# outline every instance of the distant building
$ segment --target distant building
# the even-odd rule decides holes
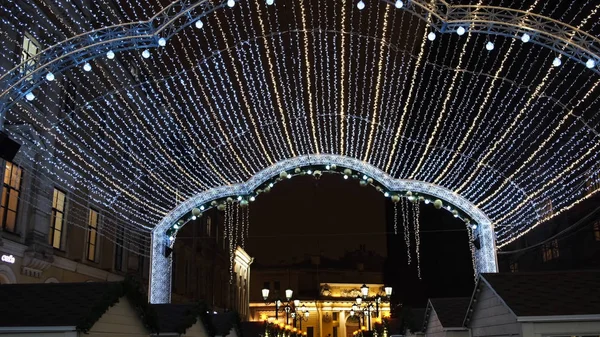
[[[179,233],[172,252],[173,262],[172,303],[192,303],[204,301],[211,310],[220,312],[228,310],[234,310],[238,312],[243,320],[247,318],[249,313],[250,266],[254,260],[239,246],[234,252],[232,274],[230,271],[229,242],[224,234],[223,223],[223,213],[216,210],[211,210],[182,228]]]
[[[553,336],[600,336],[600,271],[556,271],[552,272],[482,274],[470,302],[470,306],[463,324],[470,329],[472,337],[490,337],[509,336],[530,337]]]
[[[543,223],[507,246],[501,248],[498,256],[500,272],[566,270],[600,269],[600,206],[600,193],[587,199]],[[545,203],[544,210],[547,214],[552,215],[553,209],[551,204]],[[598,186],[597,185],[588,184],[584,192],[590,193]]]
[[[367,320],[358,313],[354,316],[349,315],[356,298],[360,293],[360,288],[365,282],[369,289],[369,296],[384,295],[383,268],[385,258],[367,251],[364,246],[357,250],[346,254],[340,259],[332,259],[321,256],[311,256],[301,261],[285,265],[271,266],[253,266],[252,275],[250,313],[250,321],[268,321],[273,322],[275,318],[275,306],[274,302],[266,303],[262,297],[261,291],[264,287],[270,290],[270,300],[280,299],[285,300],[285,290],[289,288],[294,291],[293,298],[301,301],[299,306],[307,308],[309,315],[307,320],[293,319],[291,316],[287,322],[285,312],[281,311],[277,314],[279,323],[292,325],[305,332],[307,337],[351,337],[355,331],[368,324]],[[371,322],[374,327],[384,317],[390,317],[390,303],[381,303],[379,319],[373,311]]]

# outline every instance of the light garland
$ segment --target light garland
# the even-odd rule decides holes
[[[409,212],[409,202],[405,198],[401,198],[402,206],[403,223],[404,231],[403,230],[404,235],[404,239],[406,247],[407,253],[407,263],[409,266],[412,262],[411,246],[410,235],[410,220],[408,212]]]
[[[426,194],[428,188],[440,187],[460,196],[455,207],[467,213],[459,215],[467,220],[480,211],[494,226],[497,245],[505,246],[550,217],[539,210],[548,199],[557,215],[589,196],[580,187],[597,172],[599,116],[597,45],[600,6],[592,1],[554,6],[540,0],[509,4],[528,15],[518,16],[519,30],[509,34],[482,24],[494,11],[478,2],[478,20],[441,22],[429,0],[415,0],[422,4],[369,1],[361,12],[354,2],[335,3],[306,0],[291,3],[236,1],[231,9],[225,1],[215,4],[199,1],[184,9],[177,0],[165,6],[153,0],[123,1],[108,7],[103,0],[91,4],[86,18],[71,1],[51,6],[44,1],[27,7],[20,3],[0,4],[1,35],[0,74],[9,83],[22,82],[7,94],[6,132],[23,144],[24,153],[16,160],[36,162],[45,179],[70,191],[89,190],[101,213],[120,214],[126,233],[148,233],[178,207],[178,202],[221,187],[244,183],[264,169],[290,159],[326,153],[357,158],[386,172],[392,179],[418,181],[420,185],[382,191],[394,194],[409,191],[451,202],[454,196]],[[105,43],[104,27],[118,25],[122,28],[134,21],[137,28],[155,16],[145,37]],[[545,17],[564,22],[570,27],[560,44],[550,45],[544,26],[533,27],[531,22]],[[21,62],[23,31],[38,46],[39,69],[16,67]],[[588,54],[572,53],[583,37],[591,36]],[[484,49],[487,40],[494,42],[493,53]],[[558,56],[563,64],[554,68],[551,61]],[[181,13],[169,26],[161,24]],[[435,31],[436,39],[430,42],[426,36]],[[46,63],[51,52],[56,63]],[[73,52],[68,59],[60,59],[66,52]],[[169,225],[185,218],[182,214]]]
[[[417,266],[417,275],[420,280],[421,278],[421,273],[420,250],[420,204],[418,200],[419,199],[415,199],[412,204],[413,224],[414,228],[415,246],[415,251]],[[476,252],[472,251],[473,257]]]

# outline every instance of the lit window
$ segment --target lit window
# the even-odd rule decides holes
[[[62,243],[62,236],[64,225],[64,217],[65,209],[66,197],[65,193],[55,188],[54,190],[51,216],[51,220],[49,238],[49,244],[57,249],[61,249]]]
[[[600,220],[598,221],[596,221],[593,226],[593,229],[595,241],[600,241]]]
[[[4,231],[11,232],[15,232],[16,222],[22,176],[22,169],[10,162],[6,162],[0,207],[0,226]]]
[[[87,253],[87,257],[89,261],[96,261],[97,241],[99,213],[93,209],[90,208],[89,212],[88,223],[88,232]]]
[[[514,261],[513,260],[510,264],[510,272],[514,273],[517,272],[518,272],[518,262]]]
[[[559,257],[559,252],[558,241],[555,239],[548,243],[543,245],[543,261],[546,262],[555,259]]]
[[[21,58],[21,62],[23,66],[22,71],[27,75],[32,71],[35,66],[37,62],[37,55],[41,48],[39,44],[29,35],[25,34],[23,38],[23,42]]]

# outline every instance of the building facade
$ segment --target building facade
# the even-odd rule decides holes
[[[187,224],[179,232],[172,251],[173,264],[172,303],[186,303],[203,301],[214,311],[221,312],[235,309],[243,320],[248,316],[248,312],[250,281],[250,267],[254,260],[238,245],[230,258],[230,244],[224,230],[224,214],[214,208]]]
[[[564,270],[600,269],[600,206],[600,195],[596,194],[576,205],[567,211],[558,215],[537,227],[514,242],[502,248],[498,255],[500,272],[516,272]],[[593,184],[591,180],[584,188],[584,192],[590,194],[598,188],[598,183]],[[553,214],[553,208],[551,203],[547,203],[545,207],[548,214]]]
[[[0,262],[0,284],[10,283],[63,282],[107,281],[121,280],[126,274],[135,274],[147,279],[148,269],[148,259],[143,252],[134,253],[143,250],[125,237],[116,239],[114,234],[104,230],[110,222],[114,222],[114,215],[100,212],[90,197],[68,193],[64,188],[43,183],[43,178],[34,171],[27,170],[22,157],[18,156],[13,162],[2,161],[3,171],[2,200],[0,206],[0,254],[2,258]]]
[[[369,296],[384,295],[383,267],[385,258],[367,251],[363,245],[359,250],[351,252],[337,260],[319,256],[310,256],[303,260],[286,265],[253,267],[250,299],[250,311],[249,320],[254,321],[269,321],[291,326],[306,332],[307,337],[351,337],[355,331],[368,326],[368,315],[361,311],[351,315],[352,308],[363,284],[369,286]],[[275,300],[279,299],[285,302],[285,289],[293,290],[292,302],[296,299],[300,301],[298,312],[294,320],[290,312],[287,316],[283,309],[276,313]],[[390,316],[390,304],[384,300],[379,306],[379,318],[374,311],[371,312],[371,326],[380,323],[383,318]],[[269,297],[266,302],[262,296],[262,289],[269,289]],[[303,314],[303,310],[307,311],[308,315]]]

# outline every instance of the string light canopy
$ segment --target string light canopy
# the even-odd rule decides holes
[[[326,154],[359,160],[386,173],[390,178],[438,186],[466,201],[489,219],[499,248],[595,193],[585,189],[598,181],[599,116],[600,8],[596,1],[558,1],[550,7],[537,0],[515,2],[492,0],[485,4],[474,1],[385,1],[365,0],[329,1],[307,0],[284,1],[195,1],[121,0],[108,7],[94,2],[84,16],[72,1],[59,8],[44,1],[26,6],[17,2],[0,8],[4,20],[0,52],[0,105],[5,131],[24,145],[19,159],[25,168],[41,173],[45,179],[75,194],[84,190],[103,212],[115,215],[113,233],[139,233],[140,240],[168,217],[171,229],[186,213],[170,219],[174,209],[194,196],[248,181],[258,173],[287,159]],[[388,196],[411,190],[381,190]]]

